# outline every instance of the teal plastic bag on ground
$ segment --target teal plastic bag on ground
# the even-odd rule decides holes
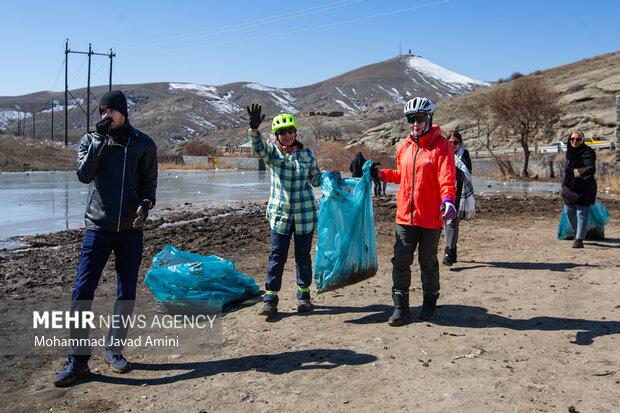
[[[338,179],[338,175],[324,172],[321,185],[322,195],[320,203],[317,234],[318,238],[314,258],[314,279],[319,293],[336,289],[362,281],[375,275],[378,267],[375,230],[371,194],[370,169],[373,161],[367,161],[363,167],[363,177]]]
[[[604,227],[609,219],[609,214],[607,209],[602,202],[597,199],[594,205],[591,206],[589,210],[588,224],[586,234],[586,239],[604,239]],[[557,233],[557,239],[573,239],[576,233],[571,229],[568,220],[563,210],[562,212]]]
[[[206,256],[183,251],[167,244],[153,259],[153,268],[147,271],[145,283],[158,301],[158,308],[177,305],[182,306],[193,300],[200,300],[202,306],[220,307],[219,310],[225,311],[231,307],[232,303],[242,301],[259,293],[260,289],[253,279],[236,271],[234,263],[214,255]],[[201,310],[209,310],[207,307]]]

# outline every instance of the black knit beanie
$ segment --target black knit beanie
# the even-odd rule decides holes
[[[125,118],[128,118],[127,101],[125,96],[122,92],[117,90],[113,90],[108,92],[104,94],[100,100],[100,106],[106,106],[119,112],[125,116]]]

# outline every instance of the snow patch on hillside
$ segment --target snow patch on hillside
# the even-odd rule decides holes
[[[261,85],[257,83],[246,83],[244,87],[268,93],[274,100],[276,105],[283,109],[285,112],[293,114],[300,112],[294,107],[293,103],[296,101],[291,94],[287,91],[283,89],[269,87]]]
[[[218,128],[217,127],[202,117],[197,114],[193,113],[187,113],[186,116],[187,119],[195,123],[200,126],[206,130],[215,130]]]
[[[191,90],[195,90],[199,95],[207,97],[213,97],[220,98],[217,94],[217,89],[214,87],[195,84],[189,83],[175,83],[172,82],[168,84],[170,89]]]
[[[358,114],[358,111],[353,108],[346,103],[341,100],[337,99],[333,100],[342,107],[347,110],[351,113],[354,114]]]
[[[32,116],[31,113],[13,110],[0,110],[0,122],[6,123],[7,124],[16,121],[20,119],[28,118]]]
[[[235,114],[241,112],[244,108],[234,103],[228,101],[233,94],[230,92],[225,93],[223,97],[219,96],[217,89],[211,86],[207,86],[189,83],[169,83],[170,89],[193,90],[200,96],[207,98],[205,102],[210,105],[213,106],[216,111],[223,114]]]
[[[350,97],[342,91],[339,87],[335,87],[338,93],[344,97],[353,105],[355,109],[351,108],[348,104],[343,101],[335,99],[334,101],[347,110],[354,114],[359,114],[365,109],[367,105],[363,102],[354,97]],[[353,92],[356,93],[356,92],[353,88]]]
[[[404,104],[406,101],[404,97],[400,95],[400,92],[396,89],[391,87],[391,91],[386,89],[382,86],[377,86],[386,93],[392,98],[395,103]]]
[[[489,83],[473,79],[451,71],[435,64],[419,56],[405,56],[402,61],[408,68],[419,72],[424,75],[434,78],[447,83],[455,83],[465,85],[469,85],[471,84],[483,86],[489,86]]]

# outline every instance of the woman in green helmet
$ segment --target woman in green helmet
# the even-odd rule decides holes
[[[264,305],[259,314],[271,318],[277,313],[278,295],[281,286],[282,276],[291,239],[294,235],[297,286],[298,312],[309,312],[313,308],[310,299],[309,287],[312,281],[312,264],[310,255],[313,235],[318,221],[316,200],[311,186],[320,187],[322,175],[313,152],[297,140],[297,125],[293,116],[289,114],[277,115],[272,121],[275,143],[265,143],[258,128],[265,117],[261,112],[261,106],[254,104],[247,108],[250,120],[249,140],[253,149],[264,161],[271,174],[271,192],[266,214],[271,227],[271,246],[266,281],[266,293],[264,297]]]

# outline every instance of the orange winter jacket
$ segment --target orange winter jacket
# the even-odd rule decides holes
[[[439,125],[433,125],[430,131],[419,139],[419,145],[415,143],[411,133],[399,147],[397,151],[397,169],[381,169],[384,181],[400,184],[397,194],[397,210],[396,223],[403,225],[413,225],[431,229],[439,229],[443,227],[442,213],[440,209],[443,197],[449,196],[454,200],[456,195],[455,176],[455,160],[454,149],[448,140],[443,136]]]

